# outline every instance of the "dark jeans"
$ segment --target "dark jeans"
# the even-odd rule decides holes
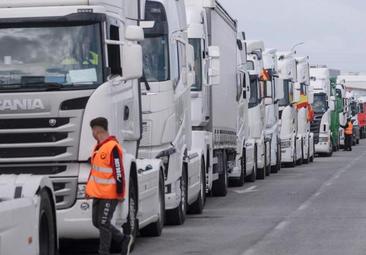
[[[116,228],[116,227],[111,224],[111,220],[115,211],[116,207],[118,204],[118,200],[93,199],[92,216],[92,221],[94,226],[99,230],[100,234],[100,238],[99,255],[110,255],[110,250],[112,239],[117,243],[121,243],[124,237],[123,233]]]
[[[345,150],[350,150],[350,151],[352,150],[353,136],[351,135],[345,135]]]

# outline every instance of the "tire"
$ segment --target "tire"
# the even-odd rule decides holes
[[[180,183],[181,196],[181,200],[178,207],[174,209],[166,211],[166,221],[168,225],[183,225],[186,219],[186,217],[188,205],[187,203],[188,193],[187,184],[188,186],[187,180],[188,182],[186,167],[184,164],[183,169],[183,171]]]
[[[300,159],[296,161],[296,165],[300,166],[301,165],[303,164],[304,154],[304,143],[302,138],[301,141],[301,157]]]
[[[144,228],[140,230],[140,232],[141,236],[150,237],[156,237],[161,236],[165,221],[165,192],[164,177],[162,172],[160,172],[159,179],[159,211],[160,209],[158,221],[150,224]]]
[[[40,193],[40,203],[39,226],[39,255],[56,255],[57,251],[56,252],[57,247],[56,242],[57,244],[56,237],[56,219],[53,208],[52,201],[47,191],[48,190],[43,189]]]
[[[269,158],[267,161],[267,155],[268,149],[266,144],[265,149],[265,163],[266,169],[265,173],[266,171],[266,176],[270,176],[271,172],[271,142],[270,140],[269,147]]]
[[[252,174],[250,176],[246,177],[246,180],[250,182],[255,182],[257,178],[256,176],[257,172],[257,147],[255,147],[254,152],[254,164]]]
[[[303,159],[303,163],[305,164],[309,164],[310,158],[310,141],[308,141],[308,147],[307,158],[305,159]]]
[[[200,184],[200,192],[198,197],[196,201],[190,206],[189,213],[196,214],[202,214],[205,205],[206,197],[206,170],[204,160],[203,158],[201,161],[201,165]]]
[[[240,161],[241,166],[241,173],[239,178],[235,178],[230,180],[230,186],[237,187],[241,187],[243,186],[245,182],[246,170],[246,155],[245,150],[243,150],[242,157]]]
[[[356,141],[357,146],[360,142],[360,140],[358,138]]]
[[[221,159],[222,157],[221,167],[223,168],[221,174],[219,174],[219,179],[214,182],[213,185],[212,192],[213,196],[221,197],[225,197],[227,194],[228,183],[227,166],[227,161],[226,152],[225,153],[223,150]]]
[[[293,158],[293,162],[289,163],[289,167],[293,168],[296,167],[296,162],[297,150],[296,145],[296,141],[295,139],[295,144]]]

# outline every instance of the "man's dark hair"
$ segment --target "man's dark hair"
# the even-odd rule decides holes
[[[93,119],[90,123],[90,127],[93,128],[97,126],[97,127],[101,127],[102,128],[106,131],[108,131],[108,120],[106,118],[102,117],[100,117]]]

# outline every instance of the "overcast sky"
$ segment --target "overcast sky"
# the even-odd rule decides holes
[[[239,20],[240,29],[245,31],[247,35],[247,39],[259,39],[264,40],[266,48],[276,48],[280,50],[289,50],[295,43],[304,42],[306,43],[296,49],[299,56],[304,55],[309,55],[311,64],[325,64],[333,68],[338,68],[346,72],[352,71],[357,72],[366,72],[366,0],[220,0],[230,14],[235,18]]]

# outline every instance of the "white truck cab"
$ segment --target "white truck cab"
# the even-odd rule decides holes
[[[203,207],[204,179],[202,171],[201,151],[197,152],[192,146],[191,95],[191,87],[194,81],[193,58],[193,50],[189,44],[187,34],[187,24],[184,1],[148,0],[145,7],[145,21],[153,21],[153,26],[144,28],[145,38],[142,44],[143,48],[144,72],[142,91],[143,135],[139,156],[148,159],[158,158],[163,160],[165,168],[165,206],[167,223],[177,225],[183,224],[189,207],[198,201]]]
[[[56,0],[13,0],[0,3],[0,21],[2,25],[0,29],[0,102],[7,102],[8,106],[0,109],[0,135],[8,139],[1,139],[0,172],[11,174],[32,174],[49,176],[54,189],[59,237],[63,239],[82,239],[99,238],[99,233],[91,221],[92,201],[85,198],[85,185],[88,179],[90,170],[89,158],[96,143],[93,138],[89,124],[91,120],[97,117],[106,117],[109,122],[109,130],[120,142],[124,151],[124,166],[127,183],[127,199],[117,207],[113,223],[122,230],[122,225],[136,237],[138,230],[143,234],[160,235],[164,220],[164,212],[161,205],[164,204],[164,177],[163,166],[160,160],[141,160],[137,158],[141,136],[141,103],[138,80],[142,74],[142,49],[138,43],[144,39],[143,31],[137,24],[136,20],[140,18],[142,11],[138,9],[139,4],[143,6],[144,2],[132,0],[119,1],[107,0],[70,0],[61,2]]]
[[[280,100],[279,105],[281,125],[280,137],[281,139],[281,162],[285,165],[295,166],[302,156],[301,153],[301,137],[299,137],[297,133],[298,119],[297,115],[296,104],[299,100],[300,94],[300,90],[296,84],[297,74],[296,61],[293,55],[293,52],[277,52],[278,68],[278,75],[283,85],[284,93],[284,97]]]
[[[284,94],[283,87],[281,81],[279,81],[277,72],[278,68],[276,53],[278,51],[275,49],[266,49],[263,54],[264,68],[268,75],[267,79],[263,81],[264,85],[264,98],[266,107],[265,130],[265,135],[268,141],[270,139],[270,152],[271,172],[276,173],[280,170],[281,166],[281,147],[280,130],[279,107],[279,100],[283,98]]]
[[[296,57],[297,71],[297,82],[300,88],[300,100],[297,104],[298,122],[297,132],[299,137],[301,137],[302,144],[301,148],[301,152],[302,156],[301,161],[306,164],[314,160],[314,134],[310,131],[310,126],[312,119],[310,118],[312,109],[311,105],[312,103],[312,96],[309,97],[310,89],[310,67],[308,57]]]
[[[265,94],[264,89],[264,82],[260,81],[261,76],[264,68],[263,57],[263,53],[265,49],[263,41],[246,41],[247,49],[248,63],[247,65],[250,77],[249,117],[250,133],[251,140],[254,140],[256,155],[256,159],[257,179],[263,179],[271,173],[270,164],[271,162],[270,157],[270,148],[271,142],[265,134],[266,120],[266,113],[265,100],[263,100]]]
[[[315,117],[313,122],[311,125],[312,132],[314,133],[315,153],[331,156],[333,152],[332,137],[331,128],[330,130],[331,122],[331,113],[334,109],[334,101],[331,95],[330,72],[328,68],[320,66],[321,67],[311,67],[310,70],[311,81],[310,84],[312,88],[314,96],[313,109],[314,109]]]

